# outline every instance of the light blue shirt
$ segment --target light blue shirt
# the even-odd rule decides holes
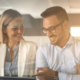
[[[37,51],[36,58],[36,68],[39,67],[39,68],[42,67],[47,67],[53,70],[54,71],[58,71],[59,80],[73,80],[74,79],[74,75],[77,75],[77,65],[80,60],[80,40],[73,38],[75,37],[70,36],[70,37],[66,45],[62,48],[59,47],[55,45],[50,44],[52,43],[47,43],[39,47]]]
[[[18,77],[18,53],[19,45],[18,45],[14,48],[13,49],[14,53],[14,57],[12,63],[11,60],[10,48],[7,47],[7,50],[5,60],[4,72],[5,76],[9,76],[12,77],[10,76]]]

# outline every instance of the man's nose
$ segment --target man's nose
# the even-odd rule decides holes
[[[48,29],[46,32],[46,34],[49,38],[52,34]]]

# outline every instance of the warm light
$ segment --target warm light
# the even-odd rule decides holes
[[[80,37],[80,27],[71,27],[70,31],[72,36],[76,37]]]

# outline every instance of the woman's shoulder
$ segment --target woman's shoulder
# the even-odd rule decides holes
[[[6,44],[2,43],[0,43],[0,47],[6,46]]]
[[[37,46],[37,43],[31,41],[21,40],[20,42],[26,45]]]

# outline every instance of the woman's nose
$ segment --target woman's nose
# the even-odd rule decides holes
[[[18,33],[21,33],[21,28],[18,28]]]

